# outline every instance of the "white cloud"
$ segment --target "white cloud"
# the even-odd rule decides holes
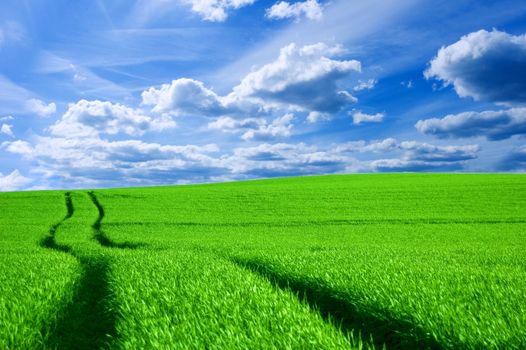
[[[83,73],[74,73],[73,76],[73,81],[76,82],[83,82],[87,80],[88,78],[87,76],[82,74]]]
[[[278,137],[287,137],[291,135],[291,130],[293,126],[291,122],[294,118],[294,114],[288,113],[280,117],[275,119],[269,124],[264,124],[259,126],[259,128],[246,131],[242,136],[242,139],[246,140],[259,139],[270,139]]]
[[[145,105],[153,106],[152,111],[162,113],[167,113],[175,116],[190,115],[213,116],[226,114],[231,110],[226,105],[223,97],[218,96],[216,93],[204,86],[202,82],[193,79],[181,78],[182,79],[173,80],[171,84],[164,84],[158,89],[152,87],[142,93],[142,104]]]
[[[124,133],[130,135],[142,135],[148,131],[160,131],[171,128],[176,126],[175,122],[168,116],[163,116],[155,118],[142,114],[141,111],[119,104],[114,104],[109,102],[81,100],[74,104],[69,104],[68,109],[61,119],[49,128],[54,135],[70,137],[79,137],[96,136],[101,133],[114,135],[112,134]]]
[[[446,146],[439,146],[413,141],[405,141],[400,143],[399,148],[406,151],[404,156],[406,160],[433,162],[457,162],[477,158],[476,154],[480,151],[480,146],[476,145],[472,145],[454,146],[450,145]]]
[[[235,100],[246,99],[254,100],[269,108],[276,107],[293,108],[308,111],[328,112],[332,113],[340,110],[346,106],[357,101],[349,92],[338,87],[338,81],[352,73],[361,71],[360,61],[352,60],[334,60],[329,58],[344,53],[342,46],[328,46],[322,43],[300,47],[291,44],[281,49],[278,59],[248,74],[228,97]]]
[[[319,121],[327,121],[331,119],[331,114],[327,113],[324,113],[316,111],[310,111],[307,117],[307,121],[310,123],[315,123]]]
[[[452,85],[459,96],[464,97],[470,96],[477,100],[511,104],[516,103],[526,103],[526,80],[523,75],[526,70],[526,34],[517,36],[495,30],[491,31],[480,30],[464,36],[454,44],[440,49],[436,57],[430,62],[430,67],[424,72],[427,79],[434,78],[442,80],[446,85]]]
[[[219,95],[199,81],[186,78],[176,79],[170,84],[164,84],[159,88],[152,87],[142,93],[142,105],[151,106],[153,112],[170,114],[176,116],[190,115],[215,117],[232,114],[237,115],[259,113],[265,114],[272,110],[280,109],[286,112],[299,111],[317,112],[309,120],[327,119],[326,114],[336,112],[357,101],[349,92],[339,87],[338,82],[353,72],[360,72],[361,68],[360,62],[353,60],[336,60],[329,58],[344,53],[342,46],[328,46],[322,43],[300,47],[291,44],[281,49],[278,59],[250,73],[226,96]]]
[[[4,123],[0,128],[0,133],[2,133],[11,137],[15,137],[14,136],[12,129],[13,125],[7,124]]]
[[[367,142],[363,140],[347,142],[339,145],[335,146],[334,151],[339,153],[350,152],[361,152],[359,153],[369,152],[382,153],[391,152],[399,149],[399,144],[397,140],[393,138],[389,138],[379,141]]]
[[[294,118],[294,114],[288,113],[281,117],[275,118],[270,124],[264,118],[254,118],[236,119],[229,117],[221,117],[208,124],[208,129],[213,129],[220,130],[227,133],[242,133],[241,138],[245,140],[262,139],[270,139],[278,137],[286,137],[290,136],[293,125],[291,122]]]
[[[316,147],[307,145],[302,143],[296,144],[279,143],[273,144],[264,143],[254,147],[248,147],[236,148],[231,156],[225,158],[224,161],[233,174],[243,175],[251,177],[266,177],[309,174],[332,173],[341,172],[350,164],[354,162],[354,159],[344,155],[335,154],[326,150],[320,150]]]
[[[461,138],[481,136],[493,141],[507,139],[515,135],[526,135],[526,108],[513,108],[506,110],[476,112],[470,111],[452,115],[448,115],[443,118],[433,118],[418,121],[415,126],[420,132],[442,138]]]
[[[454,145],[443,146],[439,146],[413,141],[404,141],[393,146],[404,153],[398,158],[379,159],[369,162],[370,170],[383,172],[388,171],[414,172],[425,171],[459,171],[463,169],[467,160],[477,159],[477,154],[480,150],[480,146],[476,145],[452,146]]]
[[[222,116],[207,124],[209,129],[214,129],[229,133],[237,133],[247,129],[258,128],[267,123],[263,118],[252,118],[236,119],[226,116]]]
[[[238,9],[245,6],[253,4],[256,0],[184,0],[184,2],[192,6],[192,11],[198,14],[205,20],[215,22],[221,22],[226,20],[228,16],[228,11]]]
[[[4,176],[0,172],[0,191],[14,191],[19,190],[25,187],[31,180],[25,176],[21,175],[17,168],[8,175]]]
[[[383,140],[368,142],[362,140],[349,142],[333,146],[333,152],[337,154],[356,153],[363,153],[392,154],[391,158],[380,159],[364,161],[361,167],[362,171],[430,171],[445,171],[462,170],[468,160],[476,159],[477,155],[480,150],[480,146],[476,145],[454,145],[440,146],[414,141],[406,141],[400,142],[393,138],[388,138]]]
[[[291,18],[298,19],[303,16],[306,18],[313,20],[320,20],[323,16],[323,9],[317,0],[308,0],[301,2],[301,1],[291,4],[287,1],[281,1],[276,3],[271,7],[266,10],[266,17],[270,19],[278,19]]]
[[[137,140],[111,141],[101,139],[96,137],[88,138],[41,137],[36,137],[34,144],[19,140],[11,142],[6,145],[6,150],[23,156],[28,159],[48,158],[58,161],[67,161],[73,163],[78,167],[102,166],[108,169],[115,165],[111,162],[124,163],[139,163],[157,160],[170,160],[179,155],[189,159],[198,159],[202,153],[218,152],[216,144],[210,144],[202,146],[187,145],[183,146],[165,145],[154,143],[147,143]]]
[[[236,148],[231,156],[223,158],[229,169],[235,174],[242,174],[246,176],[267,177],[277,176],[334,173],[355,172],[412,171],[443,171],[462,170],[468,160],[475,159],[480,149],[479,145],[455,146],[437,146],[413,141],[401,142],[391,138],[372,142],[360,141],[337,145],[324,149],[302,143],[296,144],[279,143],[275,144],[263,144],[253,147]],[[348,155],[349,152],[365,152],[382,153],[396,152],[400,156],[391,158],[360,161]]]
[[[21,140],[4,142],[2,146],[7,152],[20,155],[34,164],[33,172],[39,176],[39,185],[50,179],[55,182],[60,178],[64,187],[154,185],[214,181],[220,179],[232,180],[265,177],[354,172],[398,171],[441,171],[462,170],[468,161],[477,157],[480,147],[476,145],[459,146],[455,145],[439,146],[412,141],[399,142],[391,138],[371,142],[358,141],[321,147],[299,143],[265,143],[249,147],[237,147],[231,152],[222,152],[217,145],[165,145],[134,140],[110,141],[95,137],[74,138],[58,137],[34,137],[30,142]],[[374,159],[358,160],[351,153],[375,153]],[[237,126],[231,120],[221,119],[221,127]]]
[[[352,115],[353,120],[353,124],[359,125],[360,124],[366,122],[364,123],[375,122],[380,122],[384,120],[385,114],[381,113],[372,114],[367,114],[360,111],[354,111],[356,112],[348,113]]]
[[[139,184],[166,184],[175,183],[180,180],[205,181],[210,175],[218,175],[227,171],[222,168],[220,159],[213,158],[209,155],[219,151],[218,147],[214,144],[200,146],[192,145],[164,145],[136,140],[112,141],[104,140],[97,137],[77,138],[51,137],[36,137],[30,142],[19,140],[12,142],[6,142],[3,146],[8,152],[20,155],[24,158],[32,161],[35,165],[34,171],[42,174],[42,181],[49,177],[62,178],[66,187],[82,187],[98,185],[111,186],[118,186]]]
[[[408,14],[417,11],[416,7],[421,7],[422,2],[413,0],[380,0],[354,1],[350,7],[349,0],[338,0],[336,1],[322,1],[330,4],[324,7],[324,19],[320,21],[301,21],[288,26],[265,42],[241,53],[239,57],[214,74],[213,84],[222,87],[226,85],[231,86],[241,79],[245,72],[255,66],[259,66],[272,60],[276,51],[294,41],[299,46],[320,42],[335,42],[344,43],[349,47],[357,48],[365,44],[372,35],[378,38],[377,34],[382,32],[389,27],[404,27]],[[379,56],[384,57],[382,67],[388,66],[392,68],[399,65],[401,61],[407,62],[408,55],[391,56],[382,54],[385,49],[384,45],[379,46]],[[391,41],[384,35],[381,41],[390,46],[400,46]],[[408,41],[401,36],[391,33],[401,39]],[[405,30],[400,33],[407,34]]]
[[[407,88],[408,89],[412,89],[414,86],[414,82],[411,80],[407,80],[409,81],[403,81],[399,84]],[[432,88],[435,90],[435,87]]]
[[[369,79],[365,81],[363,81],[359,80],[357,85],[352,89],[355,91],[369,90],[373,89],[376,86],[377,82],[377,80],[375,79]]]
[[[56,104],[54,103],[50,103],[46,105],[43,101],[36,99],[31,99],[26,102],[26,107],[28,111],[36,114],[41,117],[47,117],[55,113],[56,111]]]

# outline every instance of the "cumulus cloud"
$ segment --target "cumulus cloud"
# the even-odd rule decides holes
[[[368,152],[382,153],[391,152],[399,149],[399,144],[397,140],[393,138],[387,138],[383,140],[369,142],[362,140],[356,141],[352,141],[345,143],[340,144],[335,146],[335,152],[359,152],[361,153]]]
[[[281,49],[278,59],[250,73],[226,96],[219,95],[199,81],[185,78],[175,80],[158,88],[152,87],[142,93],[142,105],[152,106],[152,111],[177,116],[198,116],[215,117],[228,115],[267,114],[274,109],[282,109],[289,112],[297,111],[318,112],[311,115],[309,121],[327,119],[327,114],[337,112],[358,100],[351,93],[339,87],[338,82],[353,72],[360,72],[361,68],[360,62],[353,60],[338,60],[329,58],[344,53],[342,46],[329,46],[322,43],[300,47],[291,44]]]
[[[14,191],[22,189],[28,184],[30,183],[30,179],[20,174],[19,170],[16,169],[8,175],[4,175],[0,172],[0,191]]]
[[[205,182],[210,176],[224,174],[227,170],[223,169],[219,159],[209,156],[219,150],[215,144],[201,145],[164,145],[136,140],[113,141],[105,140],[96,137],[82,138],[47,137],[37,137],[31,142],[19,140],[3,144],[7,152],[20,155],[24,158],[30,160],[35,164],[35,172],[40,172],[45,177],[62,178],[65,186],[118,186],[140,184],[165,184],[176,183],[180,180],[187,180],[195,182]]]
[[[294,118],[294,114],[288,113],[280,117],[276,118],[269,124],[265,123],[261,125],[257,128],[246,131],[242,136],[242,139],[246,140],[259,139],[270,139],[278,137],[287,137],[291,135],[291,131],[293,127],[292,121]]]
[[[442,47],[425,72],[425,78],[435,78],[441,80],[447,85],[452,85],[459,96],[464,97],[470,96],[474,99],[499,103],[513,104],[518,103],[522,104],[526,103],[526,79],[523,78],[526,71],[526,34],[516,36],[495,30],[491,31],[480,30],[462,37],[458,42],[446,47]]]
[[[287,1],[281,1],[276,3],[271,7],[266,10],[266,17],[270,19],[278,19],[293,18],[297,20],[302,17],[304,17],[313,20],[320,20],[323,16],[323,8],[317,0],[307,0],[302,2],[300,1],[292,4]]]
[[[333,151],[338,154],[353,153],[363,153],[394,154],[390,158],[378,159],[365,162],[362,166],[362,171],[379,172],[391,171],[396,172],[437,171],[445,171],[462,170],[468,160],[476,159],[477,155],[480,150],[480,146],[476,145],[454,145],[440,146],[414,141],[406,141],[400,142],[393,138],[388,138],[383,140],[368,142],[362,140],[349,142],[335,146]]]
[[[367,114],[360,111],[357,111],[350,113],[352,115],[353,123],[354,124],[358,125],[362,123],[379,122],[383,121],[385,114],[381,113],[371,114]]]
[[[51,103],[47,104],[44,102],[40,100],[36,99],[31,99],[26,102],[26,108],[31,112],[36,114],[41,117],[47,117],[55,113],[56,111],[56,105],[55,103]]]
[[[69,162],[77,167],[88,167],[99,166],[110,168],[116,164],[112,162],[139,163],[153,160],[172,159],[178,155],[182,156],[188,159],[199,159],[201,154],[218,151],[218,147],[214,143],[202,146],[188,145],[183,146],[165,145],[154,143],[148,143],[138,140],[110,141],[97,138],[80,138],[76,139],[57,137],[36,137],[34,144],[20,140],[11,142],[6,145],[6,150],[12,153],[20,154],[27,159],[33,159],[44,158]]]
[[[157,144],[131,140],[123,141],[110,141],[97,138],[75,138],[37,137],[31,142],[19,140],[3,144],[7,152],[21,155],[35,164],[35,171],[42,174],[43,182],[45,177],[61,178],[65,186],[112,186],[179,183],[184,182],[208,182],[217,179],[242,179],[294,175],[344,172],[347,166],[354,164],[355,160],[348,155],[338,154],[330,149],[322,149],[304,144],[266,143],[253,147],[237,147],[231,153],[219,154],[219,148],[215,145],[196,146],[192,145],[181,146]]]
[[[453,115],[448,115],[441,119],[435,118],[420,120],[414,126],[421,132],[441,138],[461,138],[481,136],[493,141],[507,139],[515,135],[522,135],[526,134],[526,108],[512,108],[507,110],[475,112],[465,112]]]
[[[222,152],[217,145],[165,145],[134,140],[110,141],[95,137],[72,138],[60,137],[35,137],[30,141],[17,140],[3,142],[2,147],[7,152],[20,155],[34,164],[34,170],[44,182],[46,178],[62,179],[64,186],[73,187],[152,185],[197,182],[207,182],[224,179],[232,180],[265,177],[356,172],[403,171],[433,170],[437,171],[462,170],[468,160],[477,158],[478,145],[456,146],[438,146],[412,141],[400,142],[392,138],[375,141],[357,141],[324,147],[299,143],[265,143],[254,146],[234,148],[232,152]],[[223,118],[220,124],[225,128],[236,128],[239,124]],[[364,160],[355,159],[355,154],[368,152],[375,155]]]
[[[371,142],[361,141],[333,146],[325,149],[304,144],[288,144],[284,143],[272,144],[263,144],[253,147],[235,148],[233,155],[224,159],[233,173],[254,176],[279,176],[309,174],[356,172],[378,172],[393,171],[397,172],[424,171],[443,171],[462,170],[468,160],[475,159],[480,149],[479,145],[453,146],[438,146],[412,141],[399,142],[394,139],[390,138],[384,140]],[[353,152],[366,153],[364,152],[382,153],[397,152],[400,156],[383,159],[365,160],[360,161],[348,154]]]
[[[7,135],[11,137],[14,137],[14,134],[12,130],[13,125],[7,124],[2,124],[0,128],[0,133]]]
[[[363,140],[357,141],[353,141],[337,145],[334,149],[336,153],[355,152],[364,153],[368,152],[379,153],[385,153],[397,151],[402,151],[404,160],[431,161],[437,161],[454,162],[475,159],[477,154],[480,150],[479,145],[466,145],[460,146],[454,145],[440,146],[414,141],[404,141],[400,142],[393,138],[385,138],[387,139],[368,142]]]
[[[228,11],[238,9],[245,6],[253,4],[256,0],[184,0],[184,2],[192,6],[192,11],[198,14],[205,20],[215,22],[221,22],[226,20],[228,16]]]
[[[328,46],[322,43],[300,47],[291,44],[281,49],[278,59],[250,73],[233,89],[233,93],[229,95],[229,99],[253,99],[268,107],[277,106],[289,108],[295,108],[300,110],[333,113],[357,101],[351,93],[338,87],[338,81],[346,77],[353,72],[361,72],[360,62],[355,60],[334,60],[329,58],[344,53],[341,46]]]
[[[241,139],[248,140],[256,139],[260,140],[267,139],[272,139],[278,137],[286,137],[290,136],[293,126],[292,121],[294,118],[294,114],[288,113],[280,117],[276,118],[271,122],[269,124],[264,118],[254,118],[236,119],[229,117],[221,117],[207,125],[209,129],[213,129],[220,130],[227,133],[242,133]]]
[[[224,97],[219,96],[201,82],[193,79],[181,78],[182,79],[173,80],[171,84],[164,84],[158,89],[152,87],[142,93],[142,104],[145,105],[153,106],[152,111],[162,113],[170,114],[175,116],[190,115],[215,116],[229,113],[233,111],[233,107],[228,107],[224,101]]]
[[[438,146],[425,143],[421,143],[414,141],[405,141],[400,143],[400,149],[405,150],[404,158],[407,160],[429,162],[458,162],[477,158],[477,154],[480,150],[480,145],[446,146]]]
[[[451,146],[439,146],[413,141],[405,141],[398,144],[398,148],[404,152],[400,158],[379,159],[370,162],[371,169],[375,171],[386,172],[386,171],[395,172],[441,171],[458,171],[463,169],[465,165],[465,161],[477,158],[477,154],[480,150],[479,145]]]
[[[373,89],[376,86],[377,82],[377,80],[375,79],[369,79],[365,81],[363,81],[359,80],[357,85],[352,89],[355,91],[369,90]]]
[[[250,147],[236,148],[231,156],[224,159],[233,175],[242,175],[252,177],[268,177],[294,175],[317,174],[343,172],[345,168],[355,161],[350,156],[335,154],[329,150],[321,150],[314,146],[310,146],[302,143],[296,144],[279,143],[275,144],[269,144],[265,143],[254,147]]]
[[[228,116],[224,116],[218,118],[212,122],[208,123],[208,128],[218,130],[229,133],[238,133],[244,130],[249,129],[259,128],[266,123],[263,118],[252,118],[236,119]]]
[[[76,103],[69,105],[68,109],[61,119],[50,127],[52,134],[60,136],[75,137],[81,137],[96,136],[100,134],[108,134],[112,135],[120,133],[139,136],[148,131],[159,131],[175,127],[175,123],[169,116],[163,116],[156,118],[144,115],[139,111],[123,105],[95,100],[95,101],[80,100]]]
[[[316,111],[310,111],[307,117],[307,122],[310,123],[315,123],[321,121],[327,121],[331,119],[331,114],[329,113],[324,113]]]

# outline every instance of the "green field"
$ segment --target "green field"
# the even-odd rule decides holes
[[[145,348],[198,349],[339,349],[351,348],[526,349],[526,175],[387,174],[307,177],[202,185],[83,191],[44,191],[0,194],[0,349],[95,349],[99,348],[132,349]]]

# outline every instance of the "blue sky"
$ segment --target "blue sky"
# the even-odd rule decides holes
[[[272,1],[258,0],[31,0],[0,2],[0,190],[138,186],[212,182],[298,175],[415,171],[436,172],[526,172],[526,1],[331,0]]]

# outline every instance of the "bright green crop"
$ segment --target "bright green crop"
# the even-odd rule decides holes
[[[369,347],[436,348],[526,348],[526,176],[520,175],[403,174],[399,175],[356,175],[309,177],[204,185],[85,191],[1,194],[0,203],[5,214],[0,220],[0,258],[2,262],[0,293],[0,348],[191,348],[200,349],[271,348],[324,349]]]

